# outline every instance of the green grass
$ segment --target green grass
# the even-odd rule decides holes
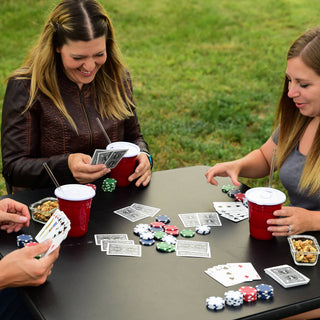
[[[287,51],[291,43],[302,33],[319,23],[320,4],[319,0],[240,0],[174,0],[101,0],[114,25],[118,42],[133,79],[134,95],[141,126],[154,158],[154,169],[159,170],[196,165],[213,165],[218,162],[239,158],[260,145],[271,135],[275,110],[282,88]],[[37,0],[0,0],[0,37],[0,104],[1,108],[5,91],[4,80],[21,62],[38,35],[48,12],[59,1]],[[252,185],[266,185],[267,179],[256,181],[244,180]],[[5,192],[3,180],[0,180],[0,193]],[[281,188],[277,174],[274,183]]]

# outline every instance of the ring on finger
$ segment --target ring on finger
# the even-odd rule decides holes
[[[288,225],[288,233],[291,233],[292,231],[291,225]]]

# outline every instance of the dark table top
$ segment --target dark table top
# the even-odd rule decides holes
[[[204,174],[209,167],[197,166],[164,171],[154,172],[149,187],[139,189],[134,187],[118,188],[112,193],[104,193],[98,185],[96,196],[93,201],[87,235],[80,238],[68,238],[62,243],[59,258],[54,265],[53,272],[44,285],[36,288],[23,288],[22,291],[39,319],[95,319],[130,320],[147,319],[160,320],[165,317],[172,319],[276,319],[320,306],[320,281],[319,264],[313,267],[298,267],[293,262],[286,237],[280,237],[269,241],[257,240],[249,236],[248,220],[235,223],[221,217],[222,227],[212,227],[210,235],[197,235],[190,240],[210,242],[211,258],[177,257],[175,253],[159,253],[154,246],[142,248],[142,257],[107,256],[94,241],[94,234],[107,233],[124,233],[138,245],[139,239],[133,233],[133,229],[137,223],[149,223],[155,220],[151,217],[133,223],[113,213],[117,209],[130,205],[134,202],[161,208],[160,214],[165,214],[171,217],[171,222],[182,229],[183,225],[178,216],[179,213],[188,213],[214,211],[212,201],[230,201],[229,197],[221,191],[221,186],[230,183],[229,178],[219,178],[220,188],[206,183]],[[254,286],[261,283],[268,283],[274,287],[274,298],[270,300],[251,302],[235,308],[226,306],[224,310],[216,312],[208,310],[205,305],[206,298],[210,296],[224,296],[224,291],[235,290],[244,285]],[[226,288],[203,272],[210,267],[230,262],[251,262],[262,279]],[[264,268],[288,263],[311,279],[308,285],[285,289],[264,273]],[[28,205],[45,197],[53,196],[53,189],[27,192],[10,196]],[[16,248],[16,235],[10,235],[0,232],[0,252],[4,255]],[[32,221],[31,226],[22,232],[35,236],[43,225]],[[319,239],[320,233],[312,233]]]

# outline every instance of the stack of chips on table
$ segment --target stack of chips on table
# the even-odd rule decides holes
[[[210,233],[211,229],[209,226],[205,225],[199,225],[201,226],[196,226],[196,229],[195,229],[198,234],[205,235]]]
[[[256,285],[257,294],[257,298],[259,299],[266,300],[273,298],[274,292],[274,290],[272,286],[267,284],[258,284],[260,285]]]
[[[115,190],[117,181],[115,179],[111,178],[107,178],[103,181],[102,186],[102,190],[105,192],[113,192]]]
[[[27,243],[29,243],[33,241],[33,237],[30,235],[22,234],[17,236],[17,246],[20,248],[24,247]]]
[[[212,310],[220,310],[224,308],[225,306],[225,302],[223,298],[215,296],[211,296],[213,297],[208,297],[206,300],[206,304],[207,308],[211,309]]]
[[[225,292],[224,296],[225,300],[225,303],[230,306],[237,307],[235,306],[239,306],[243,304],[243,295],[240,291],[230,290],[226,292]]]
[[[250,286],[242,286],[239,290],[243,295],[243,300],[247,302],[252,302],[257,300],[257,290],[254,288]]]

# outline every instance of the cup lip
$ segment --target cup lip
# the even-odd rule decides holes
[[[137,145],[133,143],[124,141],[115,141],[117,142],[113,142],[107,145],[106,149],[108,150],[115,149],[126,149],[126,144],[128,149],[129,146],[130,150],[125,153],[123,157],[125,158],[134,157],[140,154],[140,147]]]
[[[94,197],[96,193],[96,191],[91,187],[86,185],[78,184],[65,184],[55,189],[54,192],[55,196],[59,199],[59,198],[64,200],[73,201],[82,201],[90,199]],[[84,190],[85,188],[87,193],[85,196],[81,197],[79,196],[81,195],[77,194],[72,197],[67,197],[63,192],[64,189],[73,188],[71,187],[75,187],[83,189]],[[62,191],[62,192],[59,191],[63,190]]]
[[[286,200],[286,195],[281,191],[273,188],[267,187],[258,187],[256,188],[252,188],[246,191],[245,196],[247,200],[258,205],[263,205],[267,206],[278,205],[284,203]]]

